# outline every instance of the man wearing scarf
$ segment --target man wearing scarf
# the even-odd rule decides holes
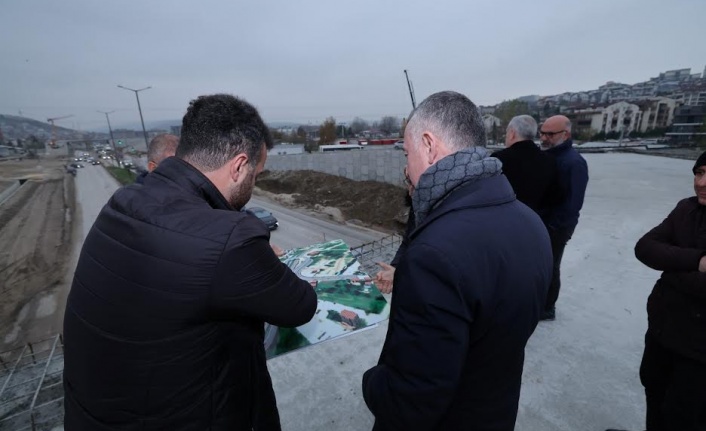
[[[644,235],[636,244],[635,255],[643,263],[654,270],[663,271],[647,302],[648,322],[644,352],[640,369],[640,378],[646,393],[646,431],[664,431],[668,430],[693,431],[706,429],[706,151],[698,159],[693,167],[695,196],[681,200],[663,222]]]
[[[405,131],[405,152],[415,215],[415,225],[394,276],[394,296],[387,335],[378,364],[363,375],[363,396],[376,419],[374,430],[448,430],[463,429],[509,431],[514,429],[517,412],[526,343],[536,327],[543,308],[552,271],[552,257],[548,234],[538,215],[517,200],[498,159],[489,156],[485,148],[485,129],[477,108],[466,96],[453,92],[442,92],[430,96],[413,111]]]

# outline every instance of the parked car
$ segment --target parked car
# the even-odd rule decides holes
[[[403,150],[404,142],[404,140],[399,140],[393,144],[394,149]]]
[[[276,230],[279,224],[278,221],[271,212],[259,207],[251,207],[244,210],[254,215],[264,222],[269,229],[270,230]]]
[[[83,168],[84,166],[83,164],[77,163],[71,163],[70,166],[74,168]]]

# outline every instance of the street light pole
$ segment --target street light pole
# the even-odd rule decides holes
[[[117,161],[119,166],[121,165],[120,159],[116,150],[114,138],[112,129],[109,118],[109,114],[115,112],[113,111],[107,111],[109,112],[101,111],[97,111],[97,112],[105,114],[109,129],[111,145]]]
[[[151,88],[151,86],[146,87],[141,89],[137,89],[137,90],[125,87],[121,85],[117,85],[117,87],[127,90],[135,92],[139,112],[143,131],[145,142],[146,148],[150,147],[149,146],[148,139],[145,127],[142,113],[140,104],[139,95],[138,93],[141,91],[147,90]]]

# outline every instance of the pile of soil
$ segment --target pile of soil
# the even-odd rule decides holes
[[[259,189],[278,195],[291,195],[292,205],[327,213],[326,208],[337,208],[341,213],[344,220],[362,223],[364,225],[391,232],[403,232],[407,216],[408,208],[405,204],[406,189],[389,184],[372,181],[356,181],[334,175],[308,170],[299,171],[264,171],[258,178],[256,185]],[[280,199],[279,202],[288,202]]]

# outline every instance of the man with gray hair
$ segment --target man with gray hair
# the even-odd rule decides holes
[[[543,152],[539,148],[534,142],[538,128],[536,120],[528,115],[520,115],[511,119],[506,130],[505,149],[491,154],[502,161],[502,170],[512,186],[518,199],[536,212],[544,219],[549,208],[557,203],[561,198],[561,194],[557,180],[557,164],[554,158]]]
[[[413,111],[405,131],[404,151],[407,158],[407,175],[413,187],[412,197],[416,226],[409,236],[407,248],[402,255],[394,275],[394,298],[387,335],[378,364],[363,375],[363,397],[376,419],[374,430],[450,430],[463,429],[509,431],[514,429],[517,412],[526,343],[537,325],[551,275],[552,260],[548,235],[538,215],[518,201],[506,177],[501,174],[501,162],[485,151],[485,129],[477,108],[468,98],[458,93],[448,91],[431,95]]]
[[[179,138],[174,135],[165,133],[155,136],[150,142],[147,155],[148,162],[147,167],[148,171],[152,172],[163,160],[176,154],[177,147],[179,143]]]
[[[142,172],[136,179],[136,182],[141,184],[144,182],[144,178],[158,166],[163,160],[176,154],[176,150],[179,143],[179,138],[175,135],[163,133],[156,136],[150,141],[147,153],[147,171]]]

